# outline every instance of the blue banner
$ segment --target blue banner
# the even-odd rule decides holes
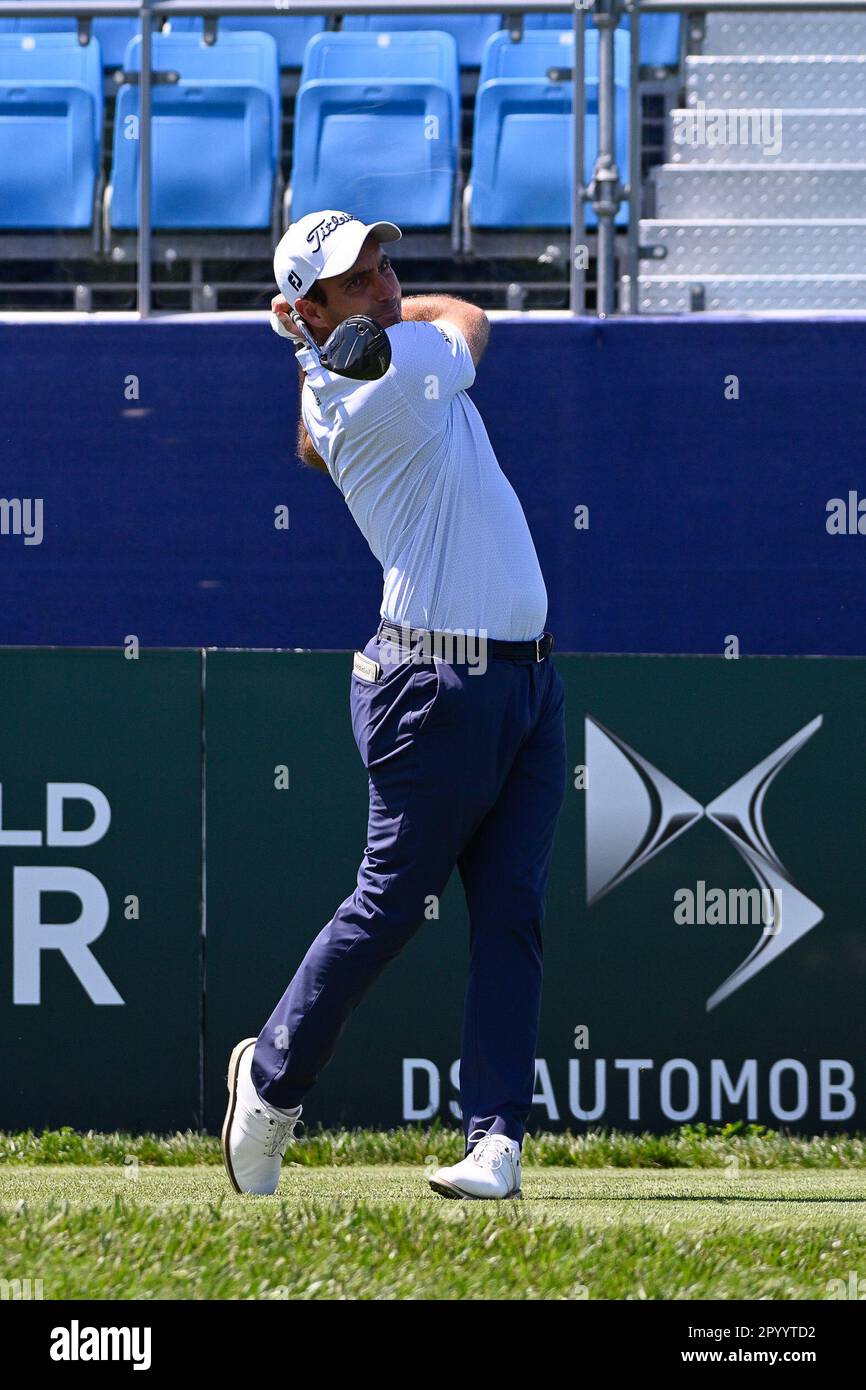
[[[742,654],[866,655],[863,597],[866,556],[866,486],[862,457],[862,386],[858,367],[866,350],[866,319],[758,320],[698,316],[688,319],[496,322],[472,392],[500,461],[522,502],[543,565],[557,650],[606,653],[722,653],[734,636]],[[0,323],[0,410],[3,465],[0,492],[1,644],[117,645],[130,633],[147,646],[245,646],[343,649],[362,646],[377,626],[382,581],[379,568],[331,480],[295,459],[299,380],[290,349],[261,322]]]

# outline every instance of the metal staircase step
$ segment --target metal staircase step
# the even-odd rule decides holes
[[[641,273],[677,278],[692,276],[746,275],[762,277],[775,274],[798,276],[820,273],[846,277],[862,273],[866,262],[866,218],[862,219],[825,219],[805,221],[772,219],[754,220],[682,219],[678,221],[642,219],[639,231],[640,246],[656,248],[656,255],[641,261]]]
[[[652,170],[655,193],[655,218],[671,221],[696,218],[743,219],[772,218],[798,220],[838,217],[866,217],[866,164],[855,166],[828,166],[818,169],[796,165],[790,166],[750,164],[716,169],[697,166],[663,165]]]
[[[771,13],[708,13],[703,29],[693,16],[690,25],[689,38],[699,45],[696,51],[706,55],[856,54],[866,52],[866,13],[803,13],[782,11]]]
[[[700,310],[744,312],[866,311],[866,12],[712,12],[690,15],[687,32],[689,55],[685,61],[685,109],[672,110],[667,128],[667,163],[652,170],[647,208],[654,215],[640,222],[639,241],[643,250],[636,287],[623,282],[623,294],[642,312],[670,313]]]
[[[797,56],[737,57],[691,56],[685,60],[687,106],[691,107],[703,102],[707,107],[788,108],[866,107],[866,53],[853,56]]]
[[[726,112],[724,120],[710,120],[694,109],[680,108],[670,112],[668,163],[682,165],[725,165],[752,162],[759,156],[768,161],[780,158],[787,164],[836,164],[866,162],[866,108],[838,109],[784,109],[776,111]],[[776,157],[770,152],[781,139],[781,149]]]
[[[866,311],[866,274],[841,277],[817,274],[809,276],[772,275],[757,277],[741,275],[669,278],[662,276],[640,276],[638,284],[639,311],[645,313],[685,313],[698,308],[708,311],[731,312],[803,311],[858,312]]]

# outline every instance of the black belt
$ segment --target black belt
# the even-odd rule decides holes
[[[419,641],[432,648],[434,654],[452,650],[456,639],[476,642],[495,659],[542,662],[554,648],[554,636],[546,630],[540,638],[524,641],[488,640],[479,635],[467,635],[410,628],[382,619],[377,635],[403,648]]]

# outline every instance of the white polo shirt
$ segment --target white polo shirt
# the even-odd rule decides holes
[[[384,376],[375,382],[356,382],[323,369],[312,350],[304,348],[296,355],[306,374],[300,403],[304,425],[384,573],[381,617],[422,629],[486,634],[490,639],[529,640],[542,635],[547,615],[547,594],[532,538],[520,502],[500,468],[478,411],[465,392],[475,380],[475,369],[465,337],[455,325],[442,318],[434,322],[401,322],[386,329],[392,348],[392,363]]]

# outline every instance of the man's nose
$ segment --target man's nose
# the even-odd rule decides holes
[[[395,298],[393,286],[388,276],[378,273],[377,276],[375,297],[378,301],[389,302]]]

